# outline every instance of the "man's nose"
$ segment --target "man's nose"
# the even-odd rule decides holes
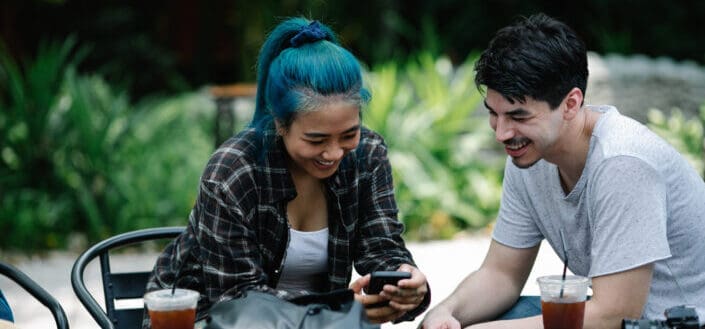
[[[503,143],[503,142],[512,138],[514,133],[513,128],[510,122],[501,118],[497,118],[495,125],[495,136],[497,141]]]

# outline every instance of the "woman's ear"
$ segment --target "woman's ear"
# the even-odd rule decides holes
[[[281,124],[279,120],[275,119],[274,121],[276,132],[278,136],[282,136],[286,135],[286,129],[283,124]]]

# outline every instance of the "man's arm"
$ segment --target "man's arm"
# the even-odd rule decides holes
[[[621,328],[621,323],[624,318],[639,318],[647,299],[651,279],[652,265],[648,264],[637,268],[613,274],[597,277],[592,279],[593,294],[591,298],[586,304],[583,329],[616,329]],[[509,328],[542,328],[542,320],[540,315],[534,317],[512,320],[489,322],[469,327],[475,329],[490,328],[494,329]]]
[[[492,240],[486,257],[480,268],[466,277],[451,295],[428,313],[423,322],[421,328],[428,329],[455,328],[493,319],[511,307],[517,300],[537,256],[540,245],[530,248],[522,249],[509,247]]]
[[[646,303],[650,288],[653,265],[648,264],[627,271],[596,277],[592,279],[593,296],[586,304],[584,329],[599,328],[620,328],[622,319],[627,318],[639,318]]]

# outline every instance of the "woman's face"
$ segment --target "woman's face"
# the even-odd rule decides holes
[[[277,129],[283,140],[286,149],[292,161],[289,167],[293,174],[306,174],[319,179],[327,178],[334,174],[344,156],[357,147],[360,139],[360,111],[358,106],[343,102],[333,102],[313,111],[298,115],[287,130],[277,122]]]

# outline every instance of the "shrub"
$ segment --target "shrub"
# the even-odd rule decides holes
[[[363,117],[365,124],[383,135],[389,147],[389,156],[392,163],[398,204],[401,210],[400,217],[407,225],[409,237],[424,239],[449,237],[462,228],[482,228],[495,219],[498,208],[504,158],[491,150],[495,144],[486,117],[475,113],[480,106],[482,97],[473,83],[472,59],[455,69],[446,57],[435,58],[428,54],[422,54],[404,65],[390,63],[377,67],[366,75],[373,95],[369,108]]]
[[[705,117],[705,104],[700,107],[700,117],[688,118],[678,109],[673,110],[670,117],[666,117],[662,111],[657,109],[650,109],[647,116],[648,120],[647,126],[675,147],[702,176],[705,177],[705,141],[704,137]]]
[[[28,251],[66,247],[73,234],[85,235],[91,242],[128,230],[159,225],[184,224],[195,197],[200,172],[212,149],[212,138],[209,134],[214,106],[208,97],[199,92],[146,101],[138,105],[130,104],[127,94],[114,91],[100,75],[82,75],[76,72],[76,64],[84,53],[70,37],[62,43],[44,43],[36,58],[20,67],[0,46],[0,133],[3,142],[0,148],[0,225],[6,238],[0,240],[0,247]]]

